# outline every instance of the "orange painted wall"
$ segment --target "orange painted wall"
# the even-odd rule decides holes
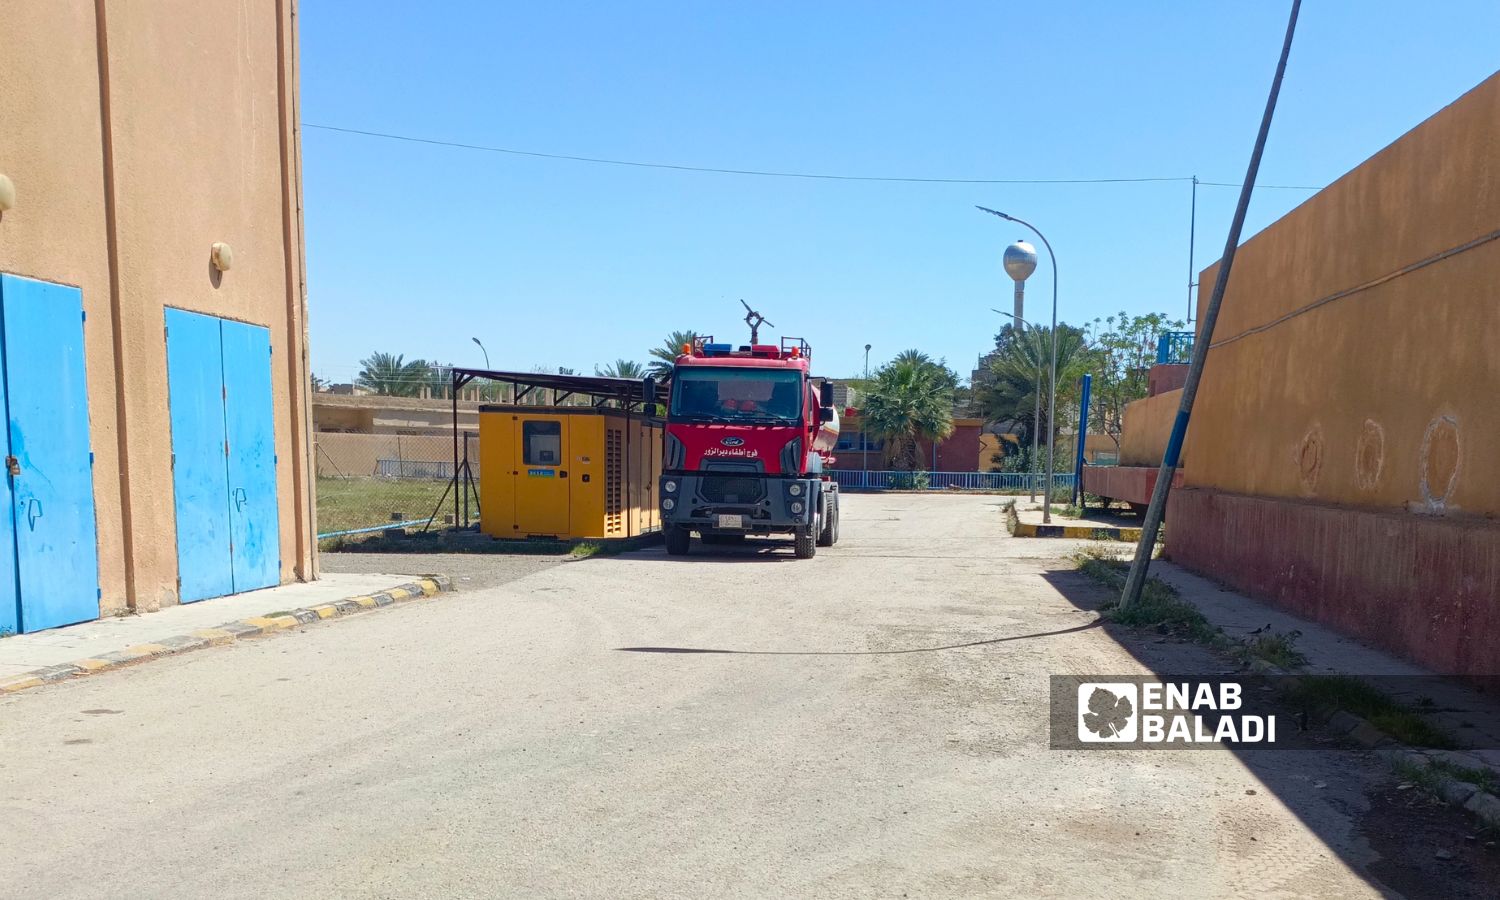
[[[1235,261],[1189,432],[1192,454],[1184,476],[1188,485],[1236,493],[1381,509],[1405,509],[1436,514],[1493,516],[1500,512],[1500,470],[1492,456],[1500,441],[1500,238],[1500,208],[1500,79],[1496,74],[1241,246]],[[1478,245],[1407,274],[1392,277],[1398,270],[1477,240]],[[1201,273],[1200,316],[1217,274],[1217,264]],[[1310,304],[1363,285],[1373,285],[1295,316]]]

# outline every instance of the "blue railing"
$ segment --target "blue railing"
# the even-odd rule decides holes
[[[1190,362],[1194,343],[1194,332],[1163,332],[1158,338],[1156,364],[1186,364]]]
[[[1034,488],[1040,490],[1047,480],[1045,474],[985,472],[923,472],[868,470],[833,470],[830,474],[843,490],[913,490],[925,480],[928,490],[972,490],[1026,492]],[[1070,473],[1056,473],[1053,479],[1054,489],[1071,489],[1075,477]]]

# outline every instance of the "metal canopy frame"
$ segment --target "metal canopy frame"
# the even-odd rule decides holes
[[[534,389],[553,390],[553,405],[573,395],[589,395],[593,408],[599,408],[612,401],[618,403],[628,416],[636,409],[649,413],[649,407],[668,400],[668,387],[652,378],[635,379],[606,376],[588,376],[542,373],[525,373],[477,368],[450,367],[453,456],[453,477],[428,522],[429,528],[451,491],[453,496],[454,525],[468,524],[468,489],[475,487],[467,454],[467,440],[462,460],[459,451],[458,399],[461,389],[478,378],[512,385],[513,403],[518,403]],[[460,520],[460,493],[463,494],[463,518]]]

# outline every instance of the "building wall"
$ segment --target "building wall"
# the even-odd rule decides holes
[[[1184,485],[1168,509],[1168,552],[1180,563],[1444,671],[1482,680],[1500,673],[1500,527],[1500,468],[1490,458],[1500,439],[1500,317],[1495,311],[1500,276],[1500,77],[1498,73],[1247,242],[1238,250],[1189,429]],[[1146,432],[1164,433],[1152,408]],[[1201,285],[1215,283],[1216,265],[1202,272]],[[1131,407],[1144,410],[1170,394]]]
[[[0,53],[0,122],[11,123],[0,131],[0,172],[15,182],[16,208],[0,214],[0,271],[81,287],[86,314],[85,345],[90,371],[88,390],[91,415],[97,524],[99,534],[119,534],[123,527],[113,372],[116,360],[110,329],[110,259],[108,254],[102,134],[99,101],[99,72],[93,0],[63,0],[45,5],[17,0],[0,0],[0,21],[5,22],[5,52]],[[103,611],[118,612],[126,609],[126,561],[122,542],[101,543],[99,558]]]
[[[918,457],[922,468],[929,471],[974,472],[988,469],[987,459],[981,460],[981,434],[983,423],[981,419],[955,418],[953,434],[938,443],[935,464],[932,442],[919,440]],[[864,469],[881,470],[888,468],[885,451],[872,449],[867,454],[858,449],[841,449],[836,451],[835,469],[848,470]],[[854,438],[861,433],[861,423],[856,411],[846,409],[841,418],[841,438]]]
[[[16,183],[17,207],[0,217],[0,271],[81,287],[87,317],[85,331],[103,613],[154,609],[177,600],[175,533],[163,309],[173,306],[268,327],[271,332],[282,580],[315,578],[307,432],[306,355],[293,0],[246,5],[226,0],[0,1],[7,46],[0,61],[0,169]],[[221,275],[210,264],[210,247],[220,240],[234,250],[233,268]]]
[[[923,465],[931,471],[952,472],[974,472],[982,470],[980,457],[982,420],[961,418],[954,420],[954,430],[948,437],[937,443],[935,455],[931,441],[919,441],[919,456]]]
[[[1496,284],[1500,282],[1500,240],[1493,240],[1407,274],[1390,278],[1399,269],[1496,232],[1500,219],[1500,82],[1498,73],[1243,245],[1236,258],[1189,430],[1197,448],[1186,483],[1230,492],[1436,514],[1492,516],[1500,512],[1500,469],[1489,458],[1500,441],[1500,315],[1496,315]],[[1374,285],[1278,323],[1278,319],[1334,294],[1369,284]],[[1200,284],[1213,285],[1218,267],[1204,270]]]
[[[1139,466],[1158,467],[1162,463],[1172,426],[1181,402],[1182,392],[1180,388],[1127,404],[1124,411],[1118,465],[1123,466]],[[1185,441],[1180,463],[1185,467],[1192,438],[1198,431],[1196,417],[1189,429],[1189,440]]]

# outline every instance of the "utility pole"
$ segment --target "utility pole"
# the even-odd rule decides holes
[[[1214,285],[1194,342],[1193,355],[1177,413],[1142,527],[1138,546],[1119,604],[1121,610],[1127,609],[1138,600],[1144,585],[1194,403],[1232,267],[1286,68],[1300,8],[1300,0],[1293,0],[1280,56]]]
[[[1199,182],[1198,178],[1195,174],[1192,178],[1192,195],[1190,213],[1190,226],[1189,259],[1188,263],[1189,275],[1187,289],[1187,323],[1192,323],[1194,310],[1193,293],[1196,286],[1195,257],[1196,211],[1196,193]]]

